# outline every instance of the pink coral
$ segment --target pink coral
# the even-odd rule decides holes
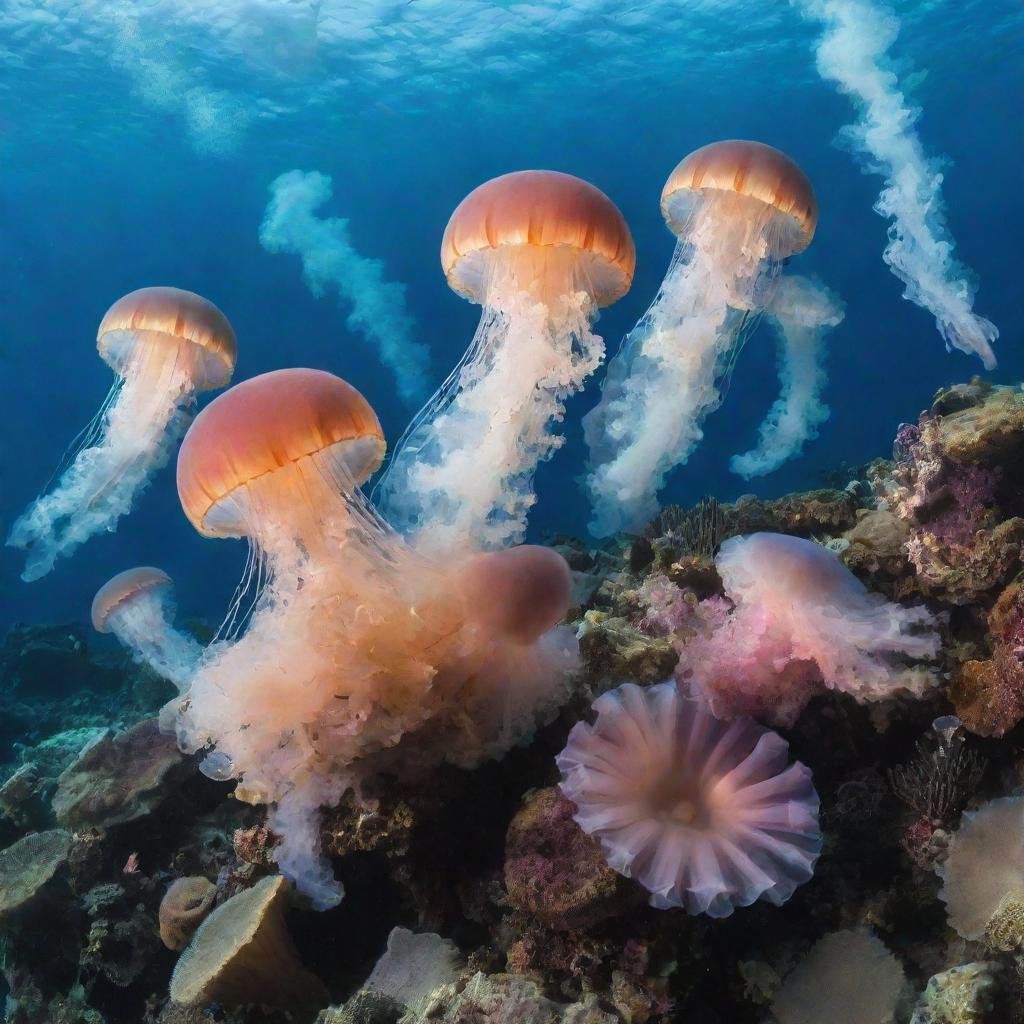
[[[674,683],[668,682],[644,689],[630,683],[604,694],[594,704],[596,724],[577,723],[556,762],[563,774],[562,791],[578,806],[575,819],[584,831],[597,837],[612,868],[640,882],[651,894],[649,902],[657,908],[683,907],[690,913],[722,917],[761,898],[781,906],[811,876],[822,843],[817,818],[819,802],[808,769],[798,762],[786,767],[788,745],[781,737],[746,718],[727,723],[716,720],[702,703],[683,697]]]
[[[845,691],[861,701],[881,700],[903,691],[918,695],[935,683],[934,674],[925,667],[908,665],[906,659],[934,659],[938,650],[937,620],[923,607],[906,608],[869,592],[832,551],[813,542],[779,534],[759,533],[732,539],[723,544],[715,563],[735,610],[725,621],[680,646],[679,681],[708,700],[716,715],[754,714],[783,725],[792,723],[811,697],[824,687]]]

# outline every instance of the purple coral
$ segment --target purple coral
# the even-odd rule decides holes
[[[788,745],[781,737],[746,718],[723,724],[701,703],[682,696],[673,681],[644,689],[630,683],[604,694],[593,704],[598,716],[593,726],[578,722],[557,762],[563,776],[561,790],[577,805],[576,823],[600,842],[611,868],[640,882],[650,893],[650,905],[660,908],[684,907],[689,913],[723,917],[762,898],[781,906],[812,874],[821,846],[817,797],[808,768],[798,763],[787,766]]]

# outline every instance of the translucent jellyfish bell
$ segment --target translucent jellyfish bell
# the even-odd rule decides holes
[[[703,419],[720,405],[738,352],[772,294],[783,260],[803,250],[812,241],[817,219],[817,203],[809,181],[797,165],[779,151],[757,142],[725,141],[703,147],[686,157],[670,175],[660,199],[663,216],[679,242],[657,297],[609,364],[599,405],[583,419],[591,459],[587,485],[595,508],[590,530],[598,536],[640,527],[658,511],[657,494],[670,470],[686,461],[703,436]]]
[[[628,227],[615,205],[595,187],[570,175],[549,171],[523,171],[496,178],[475,189],[453,213],[442,240],[441,263],[451,288],[484,309],[470,349],[434,398],[421,410],[399,445],[381,485],[385,511],[395,526],[412,537],[419,550],[434,553],[501,547],[522,539],[529,510],[534,501],[533,476],[538,462],[550,456],[562,442],[551,427],[564,414],[564,403],[603,360],[604,342],[590,330],[599,308],[613,303],[629,289],[635,266],[635,250]]]
[[[40,496],[14,524],[7,544],[27,551],[23,580],[31,581],[46,575],[60,556],[67,556],[94,534],[113,529],[151,477],[166,461],[187,427],[196,393],[225,386],[229,382],[235,363],[237,346],[234,331],[220,310],[207,300],[191,292],[167,287],[152,287],[134,291],[114,304],[101,321],[97,341],[99,353],[117,375],[114,385],[53,489]]]
[[[144,566],[131,569],[116,575],[99,589],[92,604],[92,623],[99,633],[113,633],[121,644],[131,652],[134,658],[171,683],[181,692],[186,691],[202,656],[202,649],[198,642],[173,627],[174,611],[173,583],[168,575],[159,568]]]

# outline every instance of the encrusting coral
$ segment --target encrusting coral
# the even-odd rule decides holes
[[[780,906],[812,875],[822,842],[817,820],[818,800],[808,769],[799,763],[787,766],[788,746],[782,738],[745,718],[726,724],[714,719],[706,707],[681,695],[673,681],[644,689],[628,683],[601,696],[594,704],[596,724],[577,723],[556,762],[563,775],[561,789],[577,808],[575,819],[583,830],[598,837],[610,865],[648,890],[652,907],[684,907],[689,913],[723,917],[762,898]]]

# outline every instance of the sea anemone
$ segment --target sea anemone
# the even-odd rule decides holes
[[[925,667],[907,664],[908,659],[934,659],[939,647],[936,618],[923,607],[904,607],[869,592],[832,551],[809,540],[773,533],[757,533],[730,539],[722,545],[715,564],[734,610],[720,625],[680,646],[679,680],[694,693],[705,698],[719,717],[743,714],[763,716],[775,724],[790,725],[811,697],[825,687],[849,693],[859,701],[878,701],[905,691],[918,696],[935,683],[934,673]]]
[[[787,767],[788,744],[777,734],[746,718],[723,724],[702,703],[683,697],[672,681],[646,688],[627,683],[595,700],[595,724],[577,723],[556,762],[563,774],[561,789],[578,807],[575,819],[584,831],[599,838],[610,866],[648,889],[652,907],[683,907],[690,913],[722,917],[761,898],[779,906],[791,897],[797,887],[810,879],[822,844],[817,818],[819,803],[808,768],[798,762]]]

